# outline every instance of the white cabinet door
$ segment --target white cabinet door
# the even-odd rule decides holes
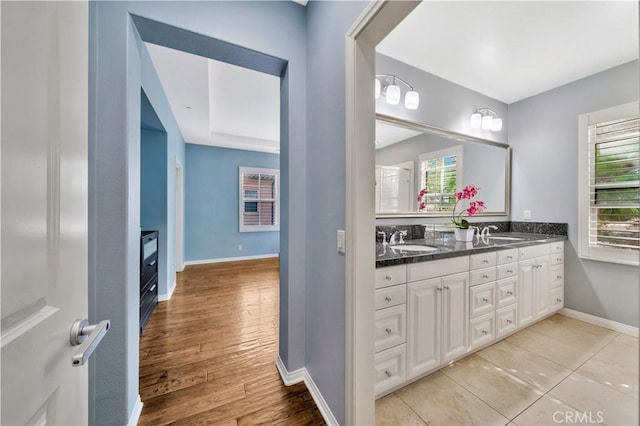
[[[71,346],[69,337],[72,324],[77,318],[88,317],[87,260],[88,156],[88,4],[84,2],[11,2],[1,1],[2,140],[1,239],[2,250],[1,351],[1,425],[82,425],[88,422],[88,366],[72,367],[72,356],[76,349]]]
[[[441,277],[427,280],[408,283],[408,298],[407,305],[408,317],[407,350],[407,375],[409,379],[415,377],[439,366],[440,362],[441,305],[442,290]]]
[[[462,273],[441,278],[443,290],[442,295],[442,357],[441,362],[445,363],[467,352],[468,307],[467,306],[469,282],[469,273]]]
[[[549,256],[536,257],[536,267],[534,271],[535,314],[536,318],[541,317],[550,312],[550,299],[549,295],[550,287],[550,271],[549,266],[550,260]]]
[[[536,262],[535,258],[519,262],[518,286],[519,284],[519,325],[522,326],[527,324],[533,321],[535,316],[534,305],[534,274]]]

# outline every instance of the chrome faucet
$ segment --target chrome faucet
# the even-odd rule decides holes
[[[482,238],[489,237],[491,236],[490,231],[490,229],[495,231],[495,230],[499,229],[497,227],[493,225],[489,225],[489,226],[484,227],[481,232],[481,234]]]
[[[399,229],[391,234],[389,241],[389,244],[404,244],[404,240],[403,237],[407,235],[407,231],[405,230],[400,231]]]

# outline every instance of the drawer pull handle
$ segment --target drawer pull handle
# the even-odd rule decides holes
[[[487,303],[490,301],[486,298],[482,298],[482,301],[486,303]]]
[[[562,258],[557,258],[556,261],[558,262],[562,262]]]
[[[507,270],[507,273],[513,273],[513,270]]]
[[[481,276],[485,279],[488,279],[490,277],[488,275],[484,274]]]
[[[481,263],[489,263],[489,260],[485,259],[481,261],[483,262]]]
[[[385,331],[387,334],[391,334],[392,332],[393,331],[389,328],[386,328]]]
[[[392,375],[392,374],[389,370],[385,370],[385,374],[387,377],[391,377]]]
[[[158,259],[154,260],[150,263],[149,262],[149,266],[154,266],[156,264],[157,260]]]
[[[482,329],[481,334],[486,335],[489,333],[485,330],[483,330]]]
[[[508,291],[506,292],[507,294],[512,296],[513,294],[513,292],[512,291]]]
[[[447,290],[451,289],[447,286],[442,287],[446,290]]]
[[[386,296],[385,299],[387,302],[391,302],[392,298],[390,296]]]
[[[562,301],[562,299],[558,298],[555,300],[559,303],[563,302]]]
[[[153,285],[152,285],[150,289],[147,291],[152,292],[156,289],[157,285],[155,284]]]
[[[507,259],[513,259],[513,256],[507,256]]]
[[[437,291],[442,291],[443,290],[442,287],[437,287],[437,289],[436,287]]]
[[[561,275],[557,275],[556,278],[556,279],[560,280],[558,279],[562,279],[562,276]]]
[[[512,324],[513,322],[513,321],[509,319],[508,318],[506,322],[509,324]]]
[[[390,281],[392,278],[392,276],[390,275],[386,275],[385,278],[386,280]]]

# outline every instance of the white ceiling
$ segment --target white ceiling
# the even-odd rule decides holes
[[[492,2],[424,1],[376,47],[378,52],[458,84],[509,104],[638,58],[638,3],[634,1],[618,2],[610,1],[566,2],[544,1],[520,2],[500,1]]]
[[[391,145],[421,134],[421,132],[393,125],[380,121],[376,121],[375,138],[375,147],[378,149]]]
[[[638,58],[638,4],[634,2],[557,2],[551,1],[517,2],[502,1],[492,2],[424,1],[376,47],[381,53],[506,103],[511,103]],[[146,43],[176,119],[186,142],[269,152],[279,152],[279,102],[280,82],[277,77],[152,44]],[[376,148],[382,147],[413,136],[402,131],[396,135],[385,127],[377,127]]]
[[[186,142],[192,143],[275,153],[279,152],[280,80],[274,76],[149,43],[145,43],[164,89],[181,132]]]

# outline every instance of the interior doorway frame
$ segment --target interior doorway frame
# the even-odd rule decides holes
[[[418,5],[421,1],[374,1],[368,5],[346,34],[345,62],[346,94],[346,234],[347,246],[345,268],[345,307],[346,311],[345,350],[346,387],[345,392],[345,424],[375,424],[374,363],[374,318],[375,212],[375,145],[375,102],[373,89],[375,74],[375,46]]]
[[[175,238],[174,242],[175,260],[175,268],[176,274],[183,271],[185,266],[184,261],[184,210],[184,169],[182,163],[175,156]]]

